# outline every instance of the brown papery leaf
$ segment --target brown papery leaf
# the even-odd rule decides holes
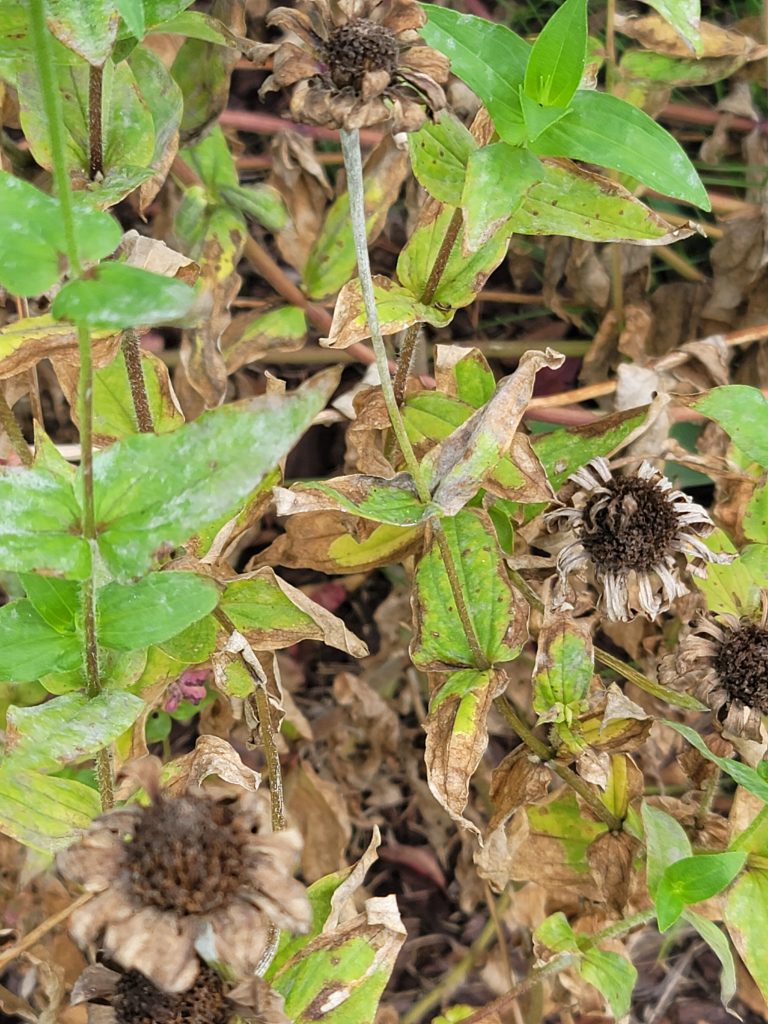
[[[299,829],[304,839],[301,863],[302,874],[308,883],[345,867],[345,852],[352,834],[351,823],[342,791],[335,782],[320,777],[307,762],[298,762],[285,776],[285,796],[288,813],[291,820]]]
[[[506,822],[514,811],[525,804],[536,803],[546,796],[552,777],[550,769],[522,745],[506,756],[494,770],[491,777],[490,796],[493,807],[493,815],[489,823],[489,830],[492,831]]]
[[[21,319],[0,329],[0,379],[6,379],[34,366],[43,359],[52,358],[79,367],[78,336],[76,328],[68,323],[55,321],[50,314]],[[121,332],[92,331],[90,336],[95,367],[104,366],[114,358],[121,342]]]
[[[691,58],[691,50],[672,26],[658,14],[652,14],[641,17],[628,17],[617,13],[615,22],[617,30],[641,43],[647,49],[669,56]],[[697,56],[703,58],[734,56],[744,56],[748,60],[760,59],[768,53],[768,48],[746,35],[732,29],[726,29],[712,23],[700,21],[699,28],[703,50]]]
[[[621,915],[627,903],[632,884],[632,866],[634,857],[640,843],[626,832],[616,833],[607,832],[598,837],[587,849],[587,860],[594,880],[600,894],[600,901],[616,914]]]

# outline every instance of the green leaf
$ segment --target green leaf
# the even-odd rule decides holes
[[[447,110],[442,112],[437,122],[427,121],[419,131],[408,134],[413,174],[429,194],[441,202],[457,207],[462,204],[467,164],[470,158],[478,149],[478,144],[469,131],[455,115]]]
[[[405,938],[405,931],[397,913],[394,896],[366,901],[366,912],[331,930],[327,930],[309,942],[271,977],[271,985],[285,997],[285,1014],[296,1024],[310,1024],[318,1019],[318,1008],[322,1008],[323,1024],[374,1024],[380,998],[392,970],[396,956]]]
[[[577,937],[563,912],[559,911],[546,917],[535,930],[533,936],[535,941],[542,944],[554,952],[559,953],[578,950],[579,946]]]
[[[606,1000],[613,1016],[617,1019],[623,1018],[630,1010],[632,993],[637,979],[637,972],[632,963],[625,957],[618,953],[593,948],[586,951],[577,968],[582,977],[596,988]]]
[[[99,641],[107,648],[124,651],[138,650],[168,640],[205,616],[216,607],[219,597],[218,589],[211,581],[189,572],[152,573],[138,582],[127,585],[111,583],[97,591],[97,616]]]
[[[749,501],[744,514],[743,525],[744,534],[747,538],[764,544],[768,544],[768,484],[764,483],[756,489]]]
[[[101,440],[117,440],[137,434],[139,430],[125,360],[121,354],[115,359],[94,373],[93,392],[94,417],[93,422],[94,435]],[[142,373],[154,430],[158,434],[168,433],[176,429],[184,423],[184,417],[175,401],[167,366],[158,356],[142,351],[141,356]]]
[[[0,565],[7,571],[25,572],[34,571],[60,573],[72,579],[85,579],[90,572],[91,556],[87,542],[80,536],[80,512],[71,478],[58,477],[45,469],[3,468],[0,472]]]
[[[673,817],[662,810],[643,801],[641,812],[645,834],[647,858],[647,883],[650,894],[655,899],[658,887],[665,870],[670,865],[685,858],[690,858],[692,854],[691,844],[683,828]]]
[[[4,226],[0,238],[0,282],[11,292],[25,296],[39,295],[61,279],[66,268],[65,254],[67,247],[62,221],[59,201],[24,181],[0,171],[0,220]],[[78,250],[81,259],[88,262],[99,259],[112,253],[120,241],[121,231],[117,222],[107,214],[79,202],[75,221]]]
[[[744,866],[747,856],[746,851],[728,851],[723,853],[695,855],[677,860],[666,868],[659,882],[655,898],[658,924],[660,931],[666,931],[680,916],[685,906],[697,903],[718,894],[732,882]]]
[[[435,506],[422,504],[417,495],[411,477],[404,473],[390,479],[359,475],[334,478],[326,482],[297,483],[289,490],[281,488],[275,493],[280,515],[329,510],[350,512],[368,520],[398,526],[410,526],[422,524],[429,516],[439,511]]]
[[[734,959],[727,939],[716,923],[690,910],[685,910],[682,915],[683,919],[691,924],[719,959],[722,966],[720,989],[721,1001],[726,1008],[736,994],[737,985]]]
[[[441,524],[459,574],[459,584],[467,611],[481,649],[490,664],[513,660],[519,654],[526,631],[515,593],[510,584],[490,520],[485,513],[474,509],[464,509],[456,516],[442,519]],[[416,570],[414,596],[415,635],[411,647],[412,661],[419,667],[438,671],[450,668],[475,667],[475,659],[459,615],[439,546],[433,537]]]
[[[597,241],[661,242],[671,240],[674,230],[666,221],[617,183],[569,162],[548,160],[540,163],[541,179],[532,185],[524,197],[521,205],[512,216],[508,226],[515,233],[536,235],[553,234]]]
[[[755,461],[763,468],[768,468],[768,402],[759,389],[744,385],[729,385],[714,388],[695,403],[693,407],[699,412],[718,422],[742,452],[751,459]]]
[[[76,616],[80,607],[80,587],[78,583],[56,577],[33,574],[22,574],[20,579],[30,603],[38,614],[54,629],[60,633],[74,633]]]
[[[708,565],[706,578],[694,578],[695,585],[704,594],[709,610],[718,614],[727,613],[738,617],[754,612],[760,608],[762,589],[768,576],[768,544],[753,544],[746,547],[729,563]],[[731,543],[719,543],[727,540],[724,534],[717,536],[717,531],[706,542],[715,549],[733,551]]]
[[[112,0],[89,0],[84,4],[79,0],[46,0],[46,22],[51,33],[63,44],[83,58],[91,65],[101,67],[109,56],[116,38],[119,19],[117,4]]]
[[[115,64],[108,60],[104,67],[102,87],[102,115],[105,176],[146,167],[152,158],[155,144],[154,120],[129,64],[125,61]],[[72,173],[89,177],[89,128],[88,124],[89,66],[85,61],[64,65],[55,60],[52,65],[56,75],[56,84],[61,94],[67,169]],[[48,170],[52,167],[50,139],[37,72],[32,63],[23,67],[17,78],[22,128],[35,160]]]
[[[701,7],[700,0],[643,0],[650,6],[656,10],[675,30],[696,54],[702,53],[703,47],[699,25],[700,25]]]
[[[11,764],[2,764],[0,768],[0,831],[26,846],[50,854],[66,847],[81,833],[102,810],[99,795],[95,789],[70,779],[50,778],[33,771],[20,770]]]
[[[269,231],[276,232],[285,227],[288,217],[285,205],[281,195],[274,187],[265,184],[246,186],[224,186],[221,190],[222,198],[237,210],[261,224]]]
[[[116,443],[94,456],[95,504],[99,549],[113,575],[121,582],[146,572],[161,549],[185,542],[195,531],[233,511],[267,473],[287,454],[326,402],[338,379],[337,369],[317,375],[292,394],[263,396],[215,409],[168,435],[140,435]]]
[[[237,317],[221,339],[220,346],[227,370],[230,374],[247,363],[263,358],[274,349],[293,350],[301,348],[307,337],[307,325],[304,311],[296,306],[285,305],[263,312],[256,312]]]
[[[356,273],[356,259],[349,212],[349,197],[346,191],[337,197],[326,214],[321,230],[310,251],[302,274],[305,289],[310,298],[319,299],[335,293]],[[367,159],[364,168],[364,204],[366,220],[366,235],[370,244],[383,229],[389,209],[396,200],[408,170],[407,155],[389,143],[378,146]]]
[[[437,326],[445,326],[452,318],[452,312],[444,312],[445,307],[460,308],[471,303],[492,272],[506,256],[511,230],[506,222],[492,234],[484,244],[469,256],[465,255],[464,225],[460,230],[429,307],[424,306],[412,297],[423,294],[438,252],[455,211],[451,206],[441,206],[433,220],[419,224],[400,253],[397,263],[397,276],[406,292],[411,296],[410,302],[414,311],[411,322],[420,319]]]
[[[414,297],[415,289],[400,286],[388,279],[377,275],[374,279],[374,293],[382,335],[394,334],[417,322],[425,322],[438,328],[447,325],[453,317],[453,311],[445,311],[422,303]],[[369,338],[370,334],[358,278],[345,284],[340,293],[335,306],[333,319],[326,345],[332,348],[344,348],[354,343]],[[419,255],[424,256],[423,251],[412,260],[415,269]],[[401,260],[408,247],[401,252]],[[417,230],[410,240],[419,235]]]
[[[646,413],[629,410],[602,418],[597,424],[568,430],[561,428],[533,438],[534,451],[545,468],[549,480],[556,491],[561,487],[569,475],[592,459],[601,455],[606,457],[614,453],[645,420]]]
[[[667,720],[662,720],[663,724],[673,729],[681,735],[707,759],[718,765],[720,769],[734,779],[738,784],[764,801],[768,804],[768,781],[759,773],[748,765],[728,758],[719,757],[712,752],[697,732],[690,727]]]
[[[14,767],[47,772],[91,756],[112,742],[132,725],[144,708],[144,700],[128,692],[111,689],[101,691],[96,697],[89,697],[82,693],[70,693],[55,698],[37,706],[28,708],[10,707],[8,711],[8,734],[4,767]]]
[[[579,713],[581,705],[588,693],[594,672],[594,657],[589,634],[579,627],[578,621],[552,611],[548,608],[545,613],[545,620],[539,640],[533,677],[533,708],[541,716],[546,716],[546,721],[568,721],[567,716]]]
[[[730,937],[764,998],[768,1001],[768,959],[765,954],[765,922],[768,917],[768,871],[749,869],[735,883],[727,896],[725,906],[725,921]]]
[[[568,114],[570,108],[551,106],[543,106],[525,94],[521,88],[520,95],[521,109],[525,127],[525,136],[524,143],[529,144],[533,142],[551,126],[558,122]]]
[[[76,633],[60,633],[47,623],[28,600],[18,600],[0,608],[0,679],[18,682],[32,682],[48,672],[75,669],[81,662],[81,645]]]
[[[480,17],[463,14],[431,4],[422,4],[428,15],[428,22],[421,31],[428,44],[448,56],[451,61],[451,70],[473,90],[488,108],[500,135],[513,145],[521,141],[523,125],[519,96],[519,88],[523,81],[531,48],[529,44],[510,29]]]
[[[559,848],[558,864],[586,878],[590,878],[590,867],[587,858],[587,850],[597,837],[607,831],[607,825],[585,817],[574,793],[569,791],[568,795],[549,800],[543,804],[527,806],[526,810],[531,832],[557,841]]]
[[[136,47],[130,55],[129,64],[139,86],[142,98],[150,110],[154,127],[154,145],[147,169],[151,175],[146,184],[141,181],[137,199],[141,215],[164,183],[170,165],[178,150],[180,125],[183,114],[183,98],[180,90],[160,58],[147,47]]]
[[[551,107],[567,107],[579,86],[586,62],[587,30],[587,6],[585,0],[567,0],[555,10],[544,26],[531,50],[525,72],[524,87],[527,95],[540,104]]]
[[[475,251],[488,241],[499,227],[507,221],[519,207],[530,188],[543,174],[543,168],[540,162],[525,149],[510,146],[502,142],[479,148],[470,154],[461,204],[465,219],[465,246],[471,251]]]
[[[532,144],[533,151],[542,156],[568,157],[602,165],[630,175],[647,185],[667,195],[690,202],[704,210],[709,210],[711,205],[706,192],[692,164],[674,137],[642,111],[610,94],[584,90],[576,93],[567,117],[553,125]],[[498,132],[505,137],[502,126],[497,123]]]
[[[123,19],[129,31],[139,40],[143,39],[145,32],[145,21],[143,0],[116,0],[116,5],[120,15]]]
[[[76,324],[99,328],[123,328],[164,324],[183,319],[189,312],[195,297],[195,291],[183,282],[128,265],[117,263],[104,263],[97,267],[88,278],[71,281],[61,289],[52,306],[52,314],[58,319],[67,319]]]

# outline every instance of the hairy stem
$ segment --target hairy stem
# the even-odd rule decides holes
[[[88,127],[89,135],[89,169],[91,181],[103,176],[103,132],[102,125],[103,85],[103,67],[90,66],[89,73]]]
[[[420,299],[423,304],[431,304],[463,223],[462,209],[456,208],[442,241],[429,276]],[[417,322],[408,328],[402,341],[394,383],[394,390],[398,407],[403,403],[407,380],[411,367],[421,325]]]
[[[529,749],[556,774],[561,780],[578,794],[590,808],[598,819],[604,822],[614,832],[622,830],[622,822],[603,803],[588,783],[568,767],[557,761],[551,748],[536,736],[528,725],[517,713],[509,701],[503,696],[494,700],[494,705],[510,727]]]
[[[30,0],[29,6],[31,39],[33,43],[52,155],[53,175],[60,206],[60,214],[70,272],[73,277],[79,276],[82,270],[77,245],[71,187],[66,168],[61,101],[52,70],[49,35],[46,27],[44,0]],[[96,549],[96,537],[93,486],[93,367],[91,337],[86,325],[78,325],[79,368],[78,409],[81,450],[82,505],[81,526],[82,535],[89,543],[93,555]],[[95,606],[95,581],[92,572],[81,586],[83,629],[83,659],[88,697],[96,697],[101,688]],[[114,804],[114,787],[111,763],[107,749],[103,749],[95,758],[102,806],[106,810]]]
[[[130,329],[123,332],[121,346],[129,383],[133,406],[138,428],[141,433],[154,433],[154,426],[143,371],[140,346],[138,336],[134,330]]]

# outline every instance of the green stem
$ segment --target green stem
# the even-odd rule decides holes
[[[494,705],[511,728],[529,749],[556,774],[559,778],[579,795],[590,808],[598,819],[604,822],[613,833],[622,830],[622,821],[611,813],[588,783],[568,767],[557,761],[551,748],[537,737],[528,725],[517,713],[509,701],[502,696],[494,700]]]
[[[420,299],[424,305],[431,304],[462,226],[463,220],[462,209],[456,208],[442,241],[429,276]],[[411,367],[421,325],[415,322],[407,330],[401,346],[394,382],[394,390],[398,407],[403,402],[407,380]]]
[[[45,116],[49,133],[54,179],[60,206],[60,214],[70,272],[73,277],[79,276],[82,270],[76,240],[74,211],[70,183],[67,171],[60,95],[53,75],[49,38],[45,20],[44,0],[30,0],[30,33],[34,48]],[[87,326],[78,324],[79,370],[78,395],[78,410],[81,450],[82,505],[81,525],[82,535],[89,543],[93,557],[96,552],[96,536],[93,485],[93,368],[91,338]],[[83,627],[83,656],[87,695],[94,698],[101,690],[95,604],[95,582],[92,571],[81,587]],[[103,748],[95,758],[102,806],[106,810],[114,804],[114,788],[111,762],[107,750]]]
[[[365,217],[363,172],[358,130],[341,129],[340,133],[350,204],[350,213],[362,296],[378,370],[383,397],[394,433],[408,469],[414,481],[420,500],[426,504],[430,499],[429,491],[424,482],[396,400],[390,374],[387,354],[378,317],[368,251]]]
[[[431,497],[406,431],[391,380],[386,350],[380,328],[369,259],[365,220],[363,173],[358,130],[340,130],[350,205],[350,211],[361,290],[384,400],[392,428],[421,501],[427,505]],[[430,520],[445,566],[457,610],[478,668],[487,669],[489,665],[478,640],[461,588],[456,565],[440,521],[436,518]]]

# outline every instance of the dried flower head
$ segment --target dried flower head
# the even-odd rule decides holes
[[[711,708],[718,723],[726,734],[760,742],[762,717],[768,715],[768,593],[764,597],[762,615],[757,619],[725,614],[718,618],[708,617],[701,619],[694,628],[683,636],[675,653],[661,663],[659,675],[663,683],[688,690]]]
[[[268,944],[272,926],[295,932],[309,928],[310,910],[303,886],[291,876],[300,850],[300,837],[294,832],[266,833],[267,816],[260,793],[244,793],[237,797],[218,798],[191,793],[172,800],[161,795],[149,806],[130,804],[100,816],[80,841],[58,855],[60,873],[98,895],[72,915],[70,928],[80,945],[99,940],[112,958],[124,968],[139,970],[165,992],[181,992],[195,982],[199,965],[195,946],[201,942],[239,974],[253,973]]]
[[[277,8],[268,17],[268,24],[281,27],[299,39],[299,43],[284,39],[274,55],[273,73],[262,86],[261,95],[283,88],[291,88],[290,113],[296,121],[352,130],[386,122],[393,132],[414,131],[422,125],[429,111],[435,113],[447,104],[441,84],[448,80],[449,59],[424,44],[417,31],[426,22],[426,15],[416,0],[303,0],[301,9]]]
[[[597,457],[569,478],[576,486],[567,503],[544,516],[548,529],[573,530],[575,537],[560,552],[557,561],[558,572],[563,585],[572,571],[584,565],[589,566],[602,589],[606,615],[609,619],[627,621],[640,612],[653,619],[687,590],[678,573],[686,565],[693,574],[702,574],[706,562],[730,560],[731,556],[714,554],[701,540],[713,530],[713,524],[706,510],[680,491],[648,462],[643,461],[636,473],[614,477],[606,460]]]
[[[87,967],[76,981],[72,994],[72,1005],[87,1004],[88,1024],[232,1024],[236,1021],[251,1021],[258,1020],[258,1024],[287,1024],[288,1020],[283,1011],[283,998],[257,977],[231,989],[211,967],[201,963],[199,972],[191,987],[180,993],[168,993],[159,989],[138,970],[119,972],[101,964]]]

